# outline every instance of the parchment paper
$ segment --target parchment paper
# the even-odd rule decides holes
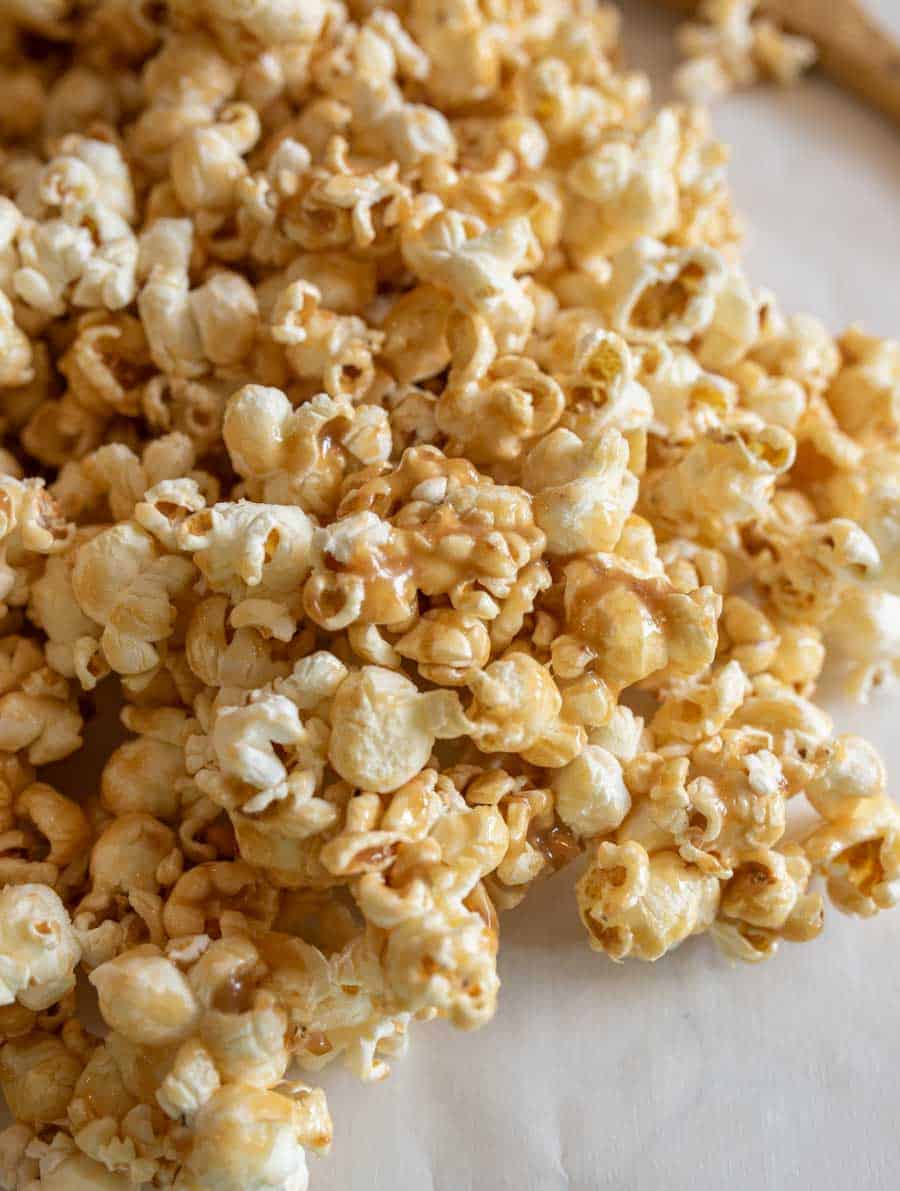
[[[731,967],[702,939],[655,965],[615,965],[588,951],[573,903],[574,873],[563,873],[537,890],[503,921],[500,965],[503,987],[496,1021],[479,1033],[463,1034],[433,1023],[414,1028],[410,1054],[382,1085],[362,1087],[345,1071],[322,1073],[336,1123],[332,1156],[311,1162],[312,1191],[595,1191],[880,1191],[900,1184],[900,909],[864,923],[831,911],[823,935],[810,945],[787,946],[767,965]],[[900,132],[821,79],[812,77],[788,93],[767,88],[729,99],[717,108],[716,129],[733,147],[732,179],[749,228],[748,259],[752,279],[776,291],[785,309],[815,312],[835,330],[854,320],[881,334],[900,335]],[[670,19],[650,4],[626,3],[626,31],[631,60],[659,72],[671,62]],[[864,731],[881,746],[900,782],[900,696],[861,711],[832,703],[840,728]],[[900,2],[867,1],[900,34]]]

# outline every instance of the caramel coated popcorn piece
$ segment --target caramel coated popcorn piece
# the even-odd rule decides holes
[[[792,84],[815,63],[817,56],[816,46],[806,38],[791,35],[770,19],[756,14],[757,0],[705,0],[699,9],[704,23],[688,22],[680,28],[677,35],[678,46],[686,60],[675,73],[676,87],[686,98],[696,102],[708,101],[737,88],[751,86],[761,79],[769,79],[783,85]]]
[[[0,948],[1,979],[0,997],[5,1005],[17,999],[28,1008],[44,1011],[74,987],[76,966],[80,957],[80,950],[63,903],[51,889],[38,883],[5,886],[0,896],[3,909]]]

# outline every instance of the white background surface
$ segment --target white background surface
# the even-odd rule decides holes
[[[803,946],[786,945],[768,965],[730,967],[706,940],[693,941],[656,965],[614,965],[588,950],[575,908],[570,872],[541,886],[503,921],[500,967],[503,985],[498,1016],[484,1031],[467,1035],[433,1023],[415,1028],[410,1052],[384,1084],[365,1088],[344,1071],[323,1072],[335,1121],[335,1146],[329,1159],[310,1161],[313,1191],[705,1191],[881,1191],[900,1183],[900,910],[863,923],[831,912],[822,937]],[[810,310],[836,329],[856,319],[878,333],[900,335],[900,132],[817,77],[788,93],[757,89],[717,107],[716,130],[734,146],[732,179],[749,228],[747,259],[752,278],[776,290],[786,310]],[[648,4],[625,0],[629,59],[659,72],[669,60],[671,20]],[[840,727],[865,731],[882,747],[900,778],[899,698],[861,711],[833,705]],[[900,35],[900,2],[867,1]]]

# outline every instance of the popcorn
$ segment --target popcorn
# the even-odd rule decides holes
[[[185,978],[175,965],[149,948],[127,952],[93,970],[90,979],[98,993],[101,1013],[109,1026],[137,1045],[161,1046],[177,1042],[191,1031],[198,1011],[195,999]]]
[[[657,472],[651,470],[641,495],[644,509],[653,520],[706,541],[727,540],[733,530],[756,519],[771,500],[779,477],[789,471],[795,459],[796,444],[790,433],[777,426],[751,424],[739,430],[716,429],[697,439],[672,466]]]
[[[43,862],[61,869],[79,857],[83,859],[85,850],[90,846],[93,834],[88,820],[80,806],[45,783],[35,782],[28,786],[16,797],[13,808],[16,819],[27,821],[33,829],[44,838],[49,846]]]
[[[790,35],[768,18],[756,15],[757,0],[706,0],[699,8],[705,23],[688,22],[681,26],[677,34],[678,46],[685,60],[675,73],[676,87],[684,97],[695,102],[709,101],[736,88],[751,86],[760,79],[771,79],[783,85],[793,83],[816,62],[817,54],[815,44],[806,38]]]
[[[188,560],[164,553],[153,537],[134,521],[125,521],[98,534],[78,549],[72,573],[73,592],[81,610],[103,628],[99,640],[106,661],[112,669],[124,675],[139,675],[154,669],[159,661],[159,653],[153,643],[165,640],[171,632],[177,611],[172,599],[186,594],[196,572]]]
[[[173,5],[173,12],[178,25],[189,24],[192,19],[202,26],[207,24],[224,46],[247,53],[258,52],[260,48],[279,46],[283,43],[313,43],[320,33],[327,9],[322,0],[313,0],[309,3],[302,3],[298,0],[267,0],[249,5],[234,2],[230,0],[206,0],[198,7],[186,0],[177,0]]]
[[[895,684],[900,668],[900,598],[894,592],[871,588],[853,588],[847,592],[826,623],[828,641],[849,663],[850,691],[863,701],[869,700],[872,692],[882,685],[889,687]]]
[[[900,877],[900,836],[898,832],[898,815],[895,804],[885,796],[875,796],[847,813],[830,817],[827,822],[813,831],[803,844],[804,852],[815,869],[826,875],[828,895],[838,908],[848,913],[867,917],[896,904]]]
[[[193,608],[185,636],[185,657],[191,672],[199,679],[211,685],[237,686],[251,689],[289,672],[289,660],[282,652],[279,642],[288,631],[288,620],[279,626],[279,634],[262,625],[241,625],[235,621],[235,613],[228,614],[229,602],[225,597],[209,597]],[[294,622],[289,613],[281,612],[279,619],[288,618],[292,638]],[[243,607],[251,601],[244,601],[237,607]]]
[[[856,523],[843,519],[835,519],[828,522],[806,526],[799,540],[787,538],[782,545],[778,535],[773,535],[771,551],[761,554],[759,562],[759,581],[775,608],[787,618],[816,623],[826,620],[855,582],[876,574],[880,568],[880,557],[874,543]]]
[[[726,956],[746,962],[758,962],[773,955],[782,941],[801,942],[816,938],[823,926],[823,900],[821,894],[807,890],[811,867],[799,848],[788,846],[782,851],[767,851],[749,856],[730,880],[723,895],[723,914],[711,927],[713,938]]]
[[[249,494],[266,502],[297,505],[313,516],[331,516],[339,500],[342,482],[348,473],[387,462],[391,449],[390,427],[384,411],[371,405],[355,406],[346,400],[317,395],[295,411],[282,391],[249,384],[234,394],[227,404],[222,435],[238,471],[246,478]]]
[[[676,114],[668,109],[662,111],[631,144],[616,138],[600,145],[577,159],[566,172],[566,182],[572,193],[565,225],[565,239],[581,259],[614,253],[639,236],[664,236],[678,224],[678,182],[675,170],[679,139]]]
[[[699,338],[699,362],[723,365],[736,362],[752,346],[757,334],[757,311],[747,284],[739,273],[729,271],[720,255],[707,248],[671,249],[648,237],[637,238],[612,260],[611,279],[606,291],[605,303],[614,330],[628,339],[647,341],[665,338],[678,344]]]
[[[512,595],[518,574],[539,555],[544,536],[534,524],[530,499],[521,489],[492,483],[465,460],[449,460],[434,448],[411,448],[384,477],[374,467],[356,475],[338,509],[338,519],[314,537],[316,560],[303,594],[306,614],[323,628],[340,629],[359,621],[388,626],[400,625],[410,618],[417,589],[430,598],[448,593],[455,608],[491,619],[501,610],[496,601]]]
[[[508,752],[527,754],[540,748],[556,731],[563,704],[562,697],[548,669],[525,653],[513,652],[493,662],[472,681],[474,700],[466,713],[473,725],[473,736],[483,751]]]
[[[391,932],[385,963],[389,987],[413,1010],[436,1009],[461,1028],[476,1028],[492,1016],[499,987],[495,966],[496,937],[478,915],[460,908],[460,912],[450,915],[435,911],[418,920],[414,919]]]
[[[190,516],[179,527],[177,538],[180,549],[189,552],[212,590],[231,593],[239,598],[243,594],[282,596],[299,586],[310,569],[313,527],[309,518],[299,507],[256,504],[248,500],[214,505]]]
[[[2,366],[0,366],[0,388],[15,388],[29,383],[34,377],[32,362],[33,358],[31,344],[27,336],[16,323],[13,306],[8,296],[4,292],[0,296],[0,347],[2,347]]]
[[[590,666],[615,693],[668,667],[670,672],[686,675],[702,673],[713,658],[716,642],[715,624],[720,598],[709,588],[701,587],[686,595],[674,591],[666,580],[657,576],[644,576],[618,558],[599,555],[594,562],[580,559],[566,565],[564,594],[566,622],[572,633],[555,641],[554,669],[565,674],[573,663],[576,674]],[[571,663],[565,656],[574,646],[576,652]]]
[[[469,685],[470,681],[488,662],[491,652],[491,638],[483,622],[476,617],[450,609],[434,609],[418,619],[414,627],[395,643],[397,654],[416,661],[421,678],[446,686]]]
[[[101,832],[90,855],[90,874],[92,889],[82,906],[105,905],[114,893],[122,892],[128,894],[135,891],[156,893],[161,887],[160,870],[175,848],[175,837],[173,831],[155,818],[139,810],[115,817]]]
[[[28,178],[15,197],[25,217],[18,226],[16,242],[20,264],[12,276],[13,291],[27,306],[53,318],[63,315],[69,306],[123,310],[135,296],[138,247],[131,225],[136,215],[132,183],[125,160],[115,145],[73,133],[61,139],[58,156]]]
[[[220,1077],[209,1053],[199,1041],[191,1039],[179,1048],[172,1068],[156,1093],[157,1100],[165,1112],[174,1119],[181,1117],[192,1118],[202,1105],[206,1103],[220,1086]]]
[[[74,987],[76,966],[80,957],[80,950],[63,903],[52,890],[41,884],[6,885],[0,893],[0,905],[3,909],[0,932],[0,1000],[5,1006],[17,999],[25,1007],[39,1011],[47,1009]]]
[[[896,430],[898,413],[898,386],[900,382],[900,350],[896,342],[881,340],[865,334],[860,327],[851,327],[839,341],[841,364],[826,393],[826,398],[842,429],[860,441],[877,445],[886,440],[890,441]]]
[[[45,665],[26,674],[16,686],[0,697],[0,755],[22,752],[33,766],[60,760],[74,753],[82,744],[83,720],[68,682]]]
[[[630,810],[631,797],[623,778],[621,766],[615,756],[599,744],[590,743],[585,745],[580,754],[553,777],[557,814],[579,836],[590,837],[608,833],[620,825]]]
[[[310,1115],[303,1095],[296,1101],[279,1093],[232,1084],[217,1091],[198,1113],[194,1125],[194,1142],[177,1185],[183,1191],[203,1191],[214,1188],[226,1191],[266,1191],[270,1188],[289,1187],[293,1191],[306,1191],[308,1176],[303,1142],[310,1141],[308,1127]]]
[[[497,1009],[499,920],[540,880],[587,852],[575,899],[592,948],[614,959],[655,959],[704,932],[730,957],[755,963],[822,930],[825,892],[840,910],[868,917],[898,900],[900,821],[880,758],[860,737],[839,735],[814,698],[828,649],[862,697],[900,676],[899,347],[854,327],[835,340],[815,318],[785,315],[745,278],[724,167],[727,154],[698,108],[649,109],[646,79],[619,71],[615,17],[564,0],[527,7],[419,0],[385,9],[305,0],[172,0],[165,5],[42,3],[9,7],[10,94],[0,218],[0,1083],[16,1121],[0,1138],[0,1182],[20,1188],[306,1189],[307,1153],[327,1150],[332,1130],[323,1093],[287,1077],[340,1060],[365,1082],[381,1080],[408,1046],[412,1023],[438,1017],[466,1030],[484,1025]],[[690,34],[694,85],[793,73],[805,51],[731,0]],[[94,783],[66,797],[35,768],[72,757],[117,689],[123,730]],[[74,989],[79,972],[95,986],[108,1035],[101,1041],[81,1029]],[[803,793],[812,822],[788,832],[789,800]],[[35,60],[45,37],[63,48]]]
[[[465,734],[467,723],[457,696],[452,692],[435,691],[420,695],[415,685],[401,675],[379,667],[365,667],[348,675],[337,689],[332,708],[329,760],[341,777],[355,786],[385,794],[404,784],[424,766],[437,739],[446,739]]]
[[[627,469],[628,445],[616,430],[609,430],[596,442],[582,442],[571,431],[560,429],[543,437],[526,459],[523,471],[523,484],[534,494],[535,521],[547,536],[546,552],[565,556],[614,549],[638,496],[638,481]]]
[[[591,947],[619,961],[629,956],[654,961],[692,935],[709,927],[715,915],[720,897],[719,884],[716,878],[686,864],[673,852],[661,851],[651,856],[638,844],[631,842],[621,845],[603,843],[599,845],[592,865],[578,882],[577,893],[582,920],[587,928]]]
[[[479,463],[514,458],[521,454],[524,441],[531,440],[551,429],[563,412],[564,398],[558,384],[526,358],[502,355],[494,361],[480,377],[456,387],[451,379],[437,403],[436,418],[438,427],[451,438],[453,454],[460,453]]]
[[[399,296],[392,304],[383,324],[384,338],[381,349],[381,356],[398,382],[404,384],[425,380],[440,373],[451,360],[451,349],[447,339],[449,318],[454,308],[450,295],[434,285],[420,285]],[[475,395],[463,388],[458,394],[448,393],[444,402],[445,418],[454,422],[458,409],[461,421],[463,412],[471,406]]]
[[[39,1126],[64,1117],[84,1063],[76,1052],[68,1048],[59,1036],[34,1031],[25,1039],[8,1042],[0,1050],[0,1084],[8,1105],[16,1120]]]
[[[256,144],[260,134],[260,123],[256,110],[246,104],[234,103],[220,109],[215,122],[205,127],[193,127],[184,132],[172,146],[170,164],[173,187],[178,200],[186,211],[229,209],[234,205],[238,184],[248,171],[242,157]]]
[[[183,747],[145,735],[140,735],[117,746],[106,762],[101,779],[101,798],[104,806],[115,816],[137,813],[144,813],[166,822],[174,822],[179,808],[178,781],[186,776]]]
[[[100,1163],[81,1153],[75,1152],[66,1156],[57,1164],[55,1160],[41,1180],[44,1187],[51,1191],[124,1191],[127,1185],[124,1181],[126,1176],[111,1172]]]
[[[650,424],[654,414],[654,406],[648,393],[636,377],[637,363],[625,340],[602,327],[594,310],[563,310],[554,321],[554,333],[541,350],[554,370],[560,372],[568,401],[561,420],[564,425],[585,440],[599,439],[607,428],[615,428],[624,433],[643,430]]]
[[[514,273],[524,268],[535,247],[530,226],[523,217],[489,230],[478,217],[466,217],[458,212],[438,211],[403,239],[403,252],[407,263],[422,279],[449,291],[462,309],[485,318],[501,351],[513,350],[527,338],[533,317],[533,306]]]
[[[14,475],[0,475],[0,599],[18,607],[26,603],[29,579],[35,577],[39,557],[61,552],[70,544],[74,528],[61,516],[57,504],[48,494],[41,480],[18,480]],[[6,605],[0,602],[0,612],[5,612]]]

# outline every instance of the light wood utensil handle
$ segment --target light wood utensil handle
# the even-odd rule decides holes
[[[900,127],[900,44],[870,17],[860,0],[761,0],[758,11],[775,19],[789,31],[808,37],[817,44],[820,66],[833,79],[885,114]],[[696,0],[666,0],[667,6],[686,11],[696,10],[699,6]]]

